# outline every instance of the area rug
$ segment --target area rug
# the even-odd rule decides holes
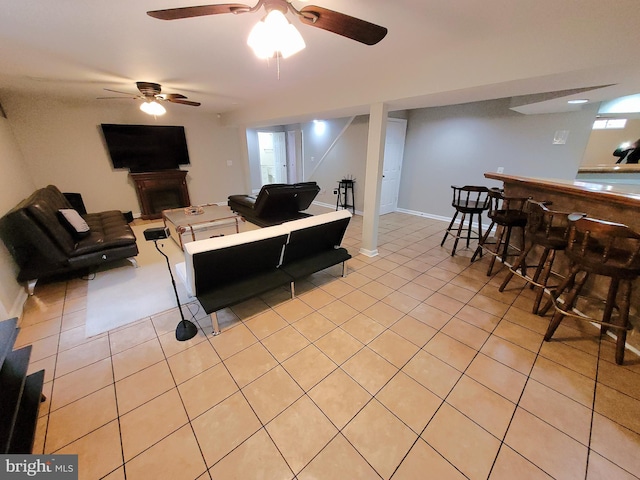
[[[125,259],[106,266],[91,276],[88,284],[87,309],[85,332],[87,337],[92,336],[165,311],[176,307],[176,300],[165,258],[156,249],[153,241],[144,241],[144,229],[162,226],[160,222],[132,227],[136,236],[139,253],[137,257],[138,269]],[[171,238],[158,241],[161,250],[168,255],[181,304],[189,303],[195,299],[189,297],[184,286],[176,274],[174,268],[176,264],[184,261],[184,255],[176,243]]]

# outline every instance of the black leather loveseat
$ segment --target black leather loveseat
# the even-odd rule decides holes
[[[37,280],[55,275],[84,270],[115,260],[128,258],[135,264],[133,257],[138,254],[135,236],[122,212],[115,210],[81,215],[88,227],[88,232],[76,235],[60,215],[61,210],[73,210],[72,204],[57,187],[50,185],[36,191],[3,216],[0,220],[0,236],[20,269],[16,279],[20,282],[28,282],[29,292],[33,294],[33,289]]]
[[[305,182],[294,184],[272,184],[264,185],[257,196],[251,195],[233,195],[228,197],[228,204],[230,208],[250,222],[263,227],[280,224],[284,222],[310,216],[302,211],[308,209],[320,190],[316,182]]]

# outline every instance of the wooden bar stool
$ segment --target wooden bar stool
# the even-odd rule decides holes
[[[496,257],[500,257],[504,264],[509,253],[509,246],[513,228],[521,228],[522,233],[520,251],[524,251],[525,245],[525,235],[524,228],[527,223],[527,214],[525,210],[528,198],[516,197],[509,197],[505,195],[503,189],[493,188],[489,190],[490,206],[487,214],[491,220],[491,224],[482,238],[471,260],[473,263],[478,255],[482,255],[483,250],[491,254],[492,256],[486,276],[490,276],[495,263]],[[495,242],[488,242],[488,238],[493,226],[497,226],[496,238]],[[526,267],[523,263],[522,267],[523,275],[526,275]],[[490,245],[495,245],[493,249],[489,248]]]
[[[550,299],[556,310],[544,338],[549,341],[566,315],[580,319],[600,323],[602,336],[609,328],[615,329],[617,334],[615,359],[617,364],[622,364],[624,359],[626,336],[629,325],[629,311],[632,287],[632,282],[640,276],[640,234],[635,232],[625,225],[585,217],[571,222],[568,244],[565,253],[572,263],[570,273]],[[596,319],[577,313],[574,309],[578,296],[588,277],[592,274],[610,278],[610,282],[603,312],[602,319]],[[615,323],[610,320],[615,306],[618,310],[618,317]],[[557,300],[566,293],[562,304]]]
[[[455,238],[451,256],[454,256],[457,248],[458,242],[460,238],[465,238],[462,234],[465,220],[469,214],[466,237],[466,246],[469,247],[470,239],[478,239],[482,238],[482,213],[489,208],[489,188],[482,186],[472,186],[468,185],[461,187],[452,185],[453,194],[452,205],[455,209],[455,213],[446,231],[441,243],[442,247],[449,234]],[[472,238],[472,226],[474,214],[478,220],[478,235]],[[453,225],[459,213],[463,213],[456,233],[452,232]]]
[[[579,214],[573,214],[551,210],[542,202],[528,200],[526,233],[528,245],[515,262],[499,288],[500,292],[504,291],[514,274],[520,276],[530,284],[531,288],[538,288],[533,306],[532,313],[537,314],[545,290],[548,286],[548,282],[557,251],[563,251],[567,247],[570,222],[569,218],[577,219]],[[527,257],[534,247],[541,247],[542,251],[533,277],[525,276],[516,272],[525,265]]]

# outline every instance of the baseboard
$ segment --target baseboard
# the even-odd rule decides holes
[[[312,203],[312,205],[314,205],[330,209],[335,209],[335,205],[329,204],[323,202],[319,202],[314,200]]]
[[[374,257],[378,255],[379,254],[378,249],[370,250],[362,248],[360,248],[358,252],[368,257]]]
[[[451,222],[451,217],[445,217],[438,215],[430,214],[422,212],[404,209],[398,208],[396,212],[408,214],[436,220],[443,221],[448,223]],[[476,222],[472,222],[472,227],[478,229],[480,225]],[[453,225],[459,225],[461,219],[456,219]],[[492,227],[492,232],[495,232],[497,226]],[[483,234],[487,231],[484,229]],[[483,224],[483,226],[487,226]]]
[[[333,210],[337,209],[336,208],[335,204],[327,204],[323,202],[313,201],[312,204],[318,206],[319,206]],[[362,216],[363,214],[364,213],[358,210],[355,210],[355,214],[358,215]]]
[[[403,213],[416,216],[447,222],[451,222],[451,217],[445,217],[438,215],[431,214],[418,211],[411,210],[399,208],[397,208],[395,212]]]
[[[23,315],[24,311],[24,306],[28,298],[28,294],[25,288],[21,288],[13,303],[9,312],[9,318],[18,317],[18,327],[22,320]]]
[[[439,215],[431,214],[423,212],[400,208],[396,208],[395,212],[402,213],[406,214],[440,221],[447,222],[447,223],[451,221],[451,217],[447,217]],[[319,206],[331,209],[335,209],[335,205],[314,201],[313,204]],[[477,222],[475,222],[471,225],[475,228],[478,228],[479,226]],[[363,215],[363,212],[356,210],[356,215]],[[454,224],[459,224],[460,220],[458,218]]]

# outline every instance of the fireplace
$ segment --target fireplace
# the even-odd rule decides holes
[[[135,184],[137,193],[141,208],[141,218],[145,220],[152,219],[158,219],[162,217],[162,210],[190,206],[190,201],[186,181],[186,177],[187,171],[181,170],[162,170],[162,171],[139,173],[129,173]]]

